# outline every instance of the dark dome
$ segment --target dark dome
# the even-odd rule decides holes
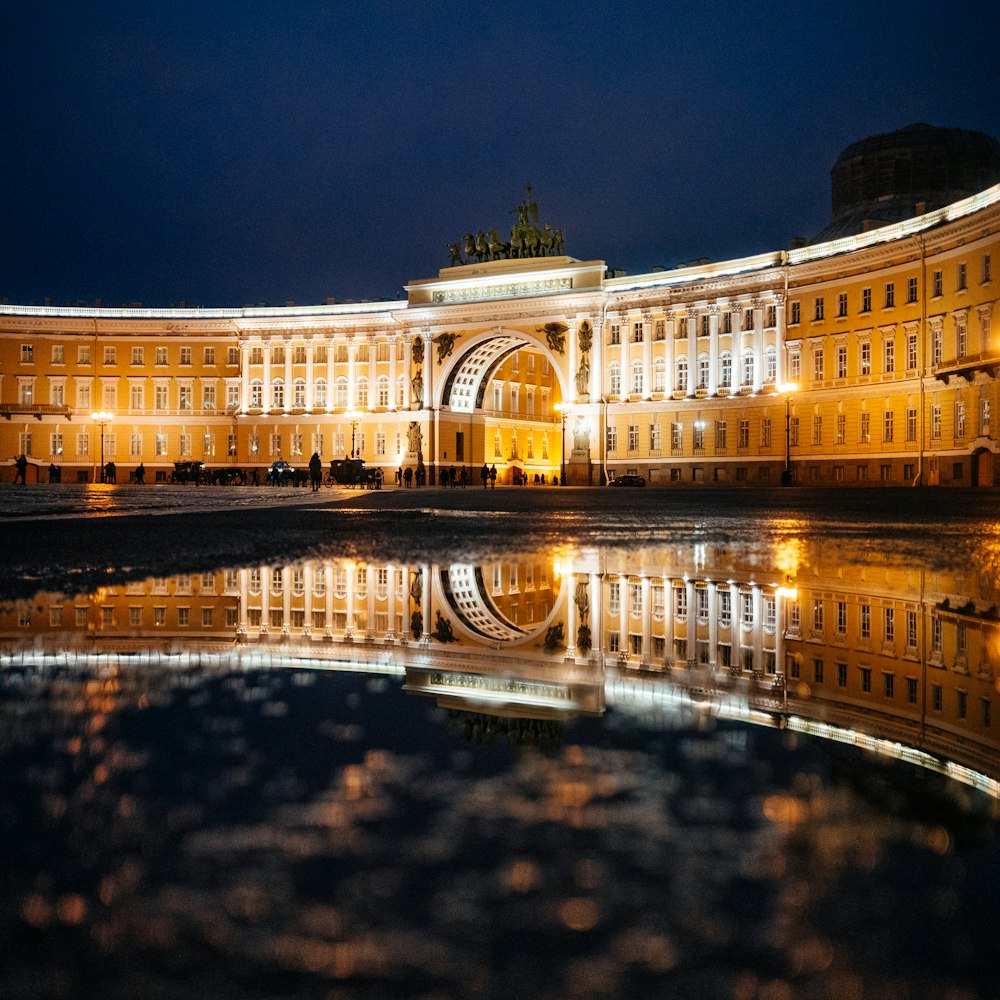
[[[840,154],[831,171],[833,216],[830,224],[816,237],[816,241],[850,235],[930,211],[984,190],[1000,181],[1000,143],[984,133],[956,128],[942,128],[924,124],[913,124],[897,131],[869,137],[851,144]]]

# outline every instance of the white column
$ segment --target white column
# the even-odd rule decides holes
[[[410,409],[412,405],[411,379],[413,375],[412,366],[412,338],[408,333],[404,335],[404,357],[403,366],[406,379],[405,394],[405,401],[404,409]],[[394,385],[393,391],[395,394],[396,388]]]
[[[373,564],[368,564],[366,569],[368,582],[367,595],[367,612],[366,637],[370,640],[374,638],[375,634],[375,623],[376,619],[375,610],[376,604],[375,589],[375,576]]]
[[[393,333],[388,335],[389,343],[389,388],[390,392],[389,399],[390,404],[389,408],[392,412],[398,409],[397,402],[397,381],[398,377],[397,364],[397,356],[398,334]]]
[[[333,638],[333,623],[334,619],[333,606],[333,568],[331,564],[327,563],[323,570],[325,577],[325,621],[324,638],[329,640]]]
[[[372,411],[377,404],[377,348],[376,341],[374,336],[370,336],[368,340],[369,359],[368,366],[368,388],[369,394],[367,408]]]
[[[313,600],[313,588],[314,570],[312,561],[305,564],[303,572],[304,588],[304,619],[305,617],[304,633],[308,635],[312,630]]]
[[[592,656],[598,655],[599,661],[603,662],[603,639],[604,607],[602,599],[601,576],[592,572],[589,577],[591,633],[592,644],[591,651]]]
[[[663,577],[664,593],[664,631],[665,665],[672,666],[674,661],[674,614],[675,600],[673,583],[672,579]]]
[[[696,661],[697,623],[696,590],[694,580],[688,579],[685,584],[686,588],[687,614],[687,667],[692,666]]]
[[[335,405],[335,341],[333,337],[326,338],[327,354],[327,402],[326,409],[328,413],[333,412]]]
[[[753,631],[754,669],[763,670],[763,603],[760,585],[754,584],[752,588],[753,616]]]
[[[250,345],[245,341],[241,341],[239,346],[240,352],[241,371],[240,394],[240,411],[245,413],[249,410],[250,398]]]
[[[285,338],[283,342],[284,344],[284,403],[283,410],[288,413],[292,408],[293,401],[292,396],[293,381],[292,358],[292,342],[290,338]]]
[[[670,396],[674,390],[675,337],[675,316],[673,310],[667,310],[666,315],[666,340],[664,346],[665,374],[665,395]]]
[[[631,388],[630,357],[631,319],[626,313],[620,317],[619,327],[620,331],[620,354],[621,376],[621,387],[620,398],[624,400],[629,397]]]
[[[687,396],[692,397],[696,395],[698,382],[698,332],[699,316],[694,308],[688,308],[688,329],[689,375]]]
[[[642,650],[641,661],[644,666],[648,666],[651,658],[652,639],[651,628],[651,590],[649,578],[644,576],[641,581],[641,622]]]
[[[707,582],[708,598],[709,636],[709,668],[714,673],[718,665],[718,644],[719,614],[718,585],[713,582]]]
[[[776,297],[776,321],[775,340],[776,362],[776,386],[780,387],[786,382],[786,350],[785,346],[786,330],[786,308],[785,297],[783,293],[779,293]]]
[[[291,583],[292,569],[287,566],[282,569],[282,626],[281,630],[282,634],[287,636],[290,632],[291,620]]]
[[[385,638],[390,643],[396,639],[396,576],[399,571],[395,566],[389,565],[387,569],[387,578],[388,594],[387,605],[388,629]],[[392,346],[393,358],[395,351],[395,344],[393,341]]]
[[[566,612],[565,616],[566,626],[566,660],[575,659],[576,651],[577,621],[577,611],[575,601],[575,593],[577,580],[576,575],[571,573],[563,576],[564,585],[568,588],[565,595]]]
[[[263,387],[262,407],[264,413],[269,413],[272,408],[271,367],[271,343],[270,339],[266,339],[263,344]]]
[[[733,582],[730,586],[731,618],[731,664],[742,671],[742,658],[741,654],[742,640],[742,611],[739,586]]]
[[[732,367],[732,389],[734,393],[739,391],[742,385],[742,322],[743,310],[735,307],[731,310],[731,324],[732,328],[731,339]]]
[[[421,597],[422,631],[421,642],[428,645],[430,641],[430,626],[431,622],[430,611],[430,566],[426,564],[421,564]]]
[[[239,600],[240,604],[239,613],[239,624],[237,633],[238,637],[245,637],[248,633],[248,625],[249,569],[245,567],[239,570]]]
[[[647,400],[651,399],[652,394],[653,376],[652,349],[653,326],[650,314],[646,312],[642,316],[643,326],[643,388],[642,399]]]
[[[433,397],[432,389],[433,371],[433,349],[432,338],[433,334],[431,330],[426,330],[421,334],[424,339],[424,355],[425,359],[423,376],[424,382],[422,408],[431,408]],[[432,455],[429,460],[434,460]]]
[[[630,651],[629,637],[630,603],[629,582],[627,574],[618,574],[620,600],[619,605],[619,659],[627,658]]]
[[[754,375],[752,387],[755,393],[760,393],[763,381],[763,302],[760,298],[753,300],[753,331],[752,342],[754,362]]]
[[[357,346],[356,341],[352,335],[348,342],[348,408],[352,410],[356,409],[356,360]]]
[[[310,338],[306,343],[306,379],[305,402],[306,410],[310,412],[314,409],[315,402],[314,385],[315,378],[314,371],[315,340]]]
[[[709,307],[709,369],[708,392],[709,396],[717,396],[719,387],[719,309],[716,303]]]
[[[354,605],[357,570],[356,566],[352,565],[350,570],[347,575],[346,600],[346,625],[345,638],[353,638],[355,628]]]
[[[270,598],[271,572],[269,567],[260,566],[261,590],[261,626],[259,632],[263,635],[268,634],[270,630]]]
[[[598,402],[604,397],[604,369],[605,339],[607,335],[606,323],[594,327],[591,357],[591,383],[590,398],[592,402]],[[604,433],[604,427],[599,427],[599,433]]]
[[[575,379],[580,355],[578,338],[580,325],[583,321],[583,317],[577,316],[570,331],[567,363],[568,367],[567,374],[567,389],[562,402],[576,402],[578,397]]]

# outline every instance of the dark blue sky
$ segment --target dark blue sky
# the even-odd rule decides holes
[[[478,228],[508,228],[529,180],[543,221],[566,230],[566,253],[637,273],[699,257],[721,259],[785,247],[793,235],[813,236],[830,218],[829,170],[839,152],[853,140],[918,122],[978,129],[1000,138],[995,56],[1000,7],[983,1],[769,2],[554,3],[317,2],[178,0],[168,2],[31,0],[8,9],[0,33],[0,297],[16,302],[102,298],[104,303],[232,305],[398,297],[409,279],[430,277],[448,263],[447,244]]]

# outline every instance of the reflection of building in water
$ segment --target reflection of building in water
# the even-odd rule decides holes
[[[750,564],[723,550],[690,553],[649,548],[630,554],[592,552],[451,566],[364,563],[347,560],[250,567],[136,582],[74,597],[46,593],[0,610],[0,641],[5,651],[83,649],[123,653],[145,649],[235,649],[233,661],[261,655],[288,665],[354,664],[406,675],[408,689],[432,695],[449,705],[548,718],[603,710],[605,678],[650,702],[675,703],[680,693],[701,705],[746,704],[794,727],[804,718],[839,725],[842,731],[869,732],[998,775],[994,706],[1000,625],[996,591],[973,574],[827,563],[817,551],[790,567],[779,557],[771,568]]]

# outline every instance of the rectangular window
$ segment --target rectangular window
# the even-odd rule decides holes
[[[847,605],[846,601],[837,601],[837,619],[836,630],[838,635],[845,635],[847,631]]]
[[[909,407],[906,412],[906,440],[909,442],[915,442],[917,437],[917,410],[913,407]]]
[[[837,346],[837,366],[836,377],[842,379],[846,378],[848,374],[848,352],[846,344]]]
[[[132,366],[142,366],[144,362],[143,357],[143,347],[139,346],[134,346],[131,350],[131,362]]]
[[[870,414],[867,412],[862,412],[859,416],[859,443],[870,443]]]
[[[815,683],[823,683],[824,679],[824,660],[821,658],[813,658],[813,675]]]
[[[683,429],[681,423],[671,423],[671,449],[675,451],[682,450],[683,445],[682,440]]]
[[[155,364],[158,366],[166,366],[168,363],[167,347],[156,347],[155,354]]]
[[[770,448],[771,444],[771,430],[772,426],[770,417],[764,417],[761,422],[761,448]]]
[[[77,352],[77,364],[81,366],[89,366],[91,363],[91,354],[89,345],[83,345],[78,347]]]
[[[814,321],[822,321],[824,318],[824,299],[821,297],[817,297],[814,302]]]
[[[889,646],[895,642],[895,615],[893,607],[883,608],[883,623],[884,643]]]
[[[727,421],[716,421],[716,437],[715,446],[717,451],[724,451],[727,447]]]
[[[58,345],[53,345],[52,350],[52,365],[62,365],[65,363],[64,358],[64,346],[60,344]]]
[[[816,381],[824,379],[824,352],[821,346],[814,350],[813,356],[814,368],[813,376]]]
[[[956,403],[955,412],[955,436],[958,438],[964,438],[965,434],[966,414],[965,403],[960,401]]]
[[[884,371],[891,374],[895,369],[895,344],[893,340],[889,339],[884,342]]]
[[[180,365],[185,366],[190,366],[192,362],[192,351],[190,347],[186,346],[182,346],[180,349]]]
[[[871,346],[870,342],[863,342],[860,346],[860,360],[859,369],[861,375],[869,375],[871,372]]]
[[[871,311],[871,288],[863,288],[861,294],[861,307],[860,311],[864,313]]]
[[[846,438],[846,414],[838,413],[836,417],[836,444],[845,444]]]
[[[742,449],[750,448],[750,423],[749,419],[744,418],[739,420],[738,427],[738,447]]]
[[[967,289],[967,266],[965,262],[961,262],[957,264],[956,275],[956,290],[961,291]]]
[[[616,425],[609,425],[607,428],[607,449],[609,452],[613,452],[617,451],[617,444],[618,438]]]
[[[103,366],[114,366],[116,363],[116,348],[112,346],[105,346],[103,352]]]
[[[649,446],[651,451],[658,452],[661,448],[661,430],[659,424],[651,424],[649,427]]]
[[[982,258],[981,281],[983,284],[991,282],[991,259],[990,255],[984,255]]]
[[[871,676],[872,672],[870,668],[860,667],[861,687],[863,693],[871,693]]]
[[[883,416],[883,435],[882,437],[883,443],[891,443],[893,440],[894,424],[894,413],[890,410],[885,410]]]
[[[841,662],[837,664],[837,679],[838,687],[845,688],[847,687],[848,670],[848,664]]]
[[[240,351],[238,347],[229,347],[227,350],[227,364],[230,366],[240,366]]]
[[[824,625],[824,605],[822,600],[814,600],[813,605],[813,631],[822,633]]]
[[[917,336],[914,332],[907,335],[907,369],[912,371],[917,368],[918,353],[917,352]]]
[[[942,407],[938,404],[933,404],[930,411],[931,421],[931,438],[934,440],[940,440],[942,431]]]
[[[619,345],[621,341],[620,334],[620,328],[619,324],[611,324],[610,329],[610,345]]]
[[[848,297],[846,292],[838,294],[838,301],[837,316],[840,318],[846,317],[848,310]]]
[[[895,304],[895,290],[893,281],[885,284],[884,297],[884,308],[893,308]]]
[[[932,274],[932,297],[939,297],[943,295],[943,272],[940,270],[935,270]]]
[[[790,324],[795,325],[799,324],[801,321],[801,305],[799,301],[793,301],[791,304]]]
[[[906,678],[907,696],[907,703],[913,705],[917,704],[918,688],[917,680],[914,678]]]
[[[917,302],[918,294],[918,279],[915,277],[911,277],[907,279],[907,303],[912,304]]]

